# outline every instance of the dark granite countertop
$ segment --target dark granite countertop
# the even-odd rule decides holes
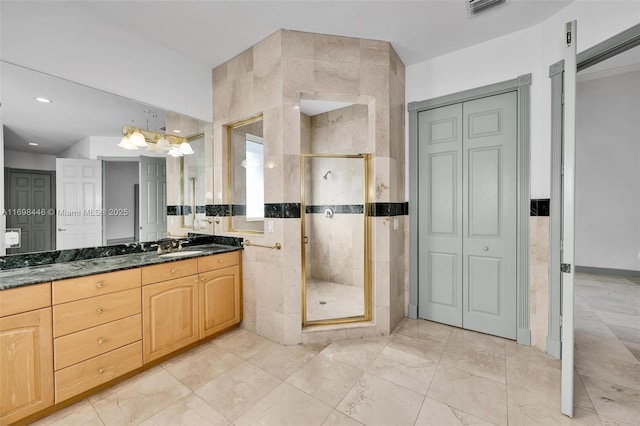
[[[190,253],[179,257],[171,257],[159,256],[155,251],[127,254],[43,265],[32,266],[15,269],[0,270],[0,290],[64,279],[93,275],[103,273],[140,267],[144,266],[177,261],[204,256],[241,250],[241,247],[230,246],[217,244],[205,244],[185,248],[179,253]]]

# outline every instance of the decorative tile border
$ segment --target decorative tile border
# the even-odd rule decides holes
[[[379,217],[408,215],[408,202],[400,202],[398,203],[370,203],[366,209],[368,216]],[[301,207],[300,203],[269,203],[265,205],[265,218],[301,218]],[[332,208],[336,214],[361,214],[365,212],[365,206],[355,204],[353,205],[315,205],[305,206],[305,213],[324,213],[326,208]],[[244,215],[246,210],[244,205],[218,205],[206,205],[206,215],[223,217],[231,215],[238,216]]]
[[[181,216],[188,215],[192,214],[193,210],[192,206],[186,205],[167,205],[167,216]],[[196,214],[202,214],[206,213],[206,206],[202,205],[196,205]]]
[[[550,203],[550,199],[531,199],[530,216],[549,216]]]
[[[305,213],[310,214],[324,214],[326,209],[330,209],[336,214],[364,214],[364,205],[360,204],[350,204],[348,205],[307,205],[305,208]]]

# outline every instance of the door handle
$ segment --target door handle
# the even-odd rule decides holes
[[[59,228],[56,230],[63,232],[61,231],[66,231],[66,229],[60,228]]]
[[[483,246],[482,249],[484,251],[489,251],[489,247],[487,246]]]

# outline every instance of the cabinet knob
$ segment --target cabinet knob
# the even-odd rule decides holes
[[[172,273],[175,273],[176,271],[175,267],[174,269],[173,267],[171,270]]]
[[[220,259],[218,259],[218,263],[222,264],[223,262],[224,264],[224,260]]]
[[[105,284],[101,281],[97,283],[97,288],[102,288],[104,285]]]
[[[104,311],[105,310],[101,307],[100,306],[97,310],[98,315],[99,314],[102,314]]]
[[[98,371],[99,374],[103,374],[105,370],[103,369],[105,368],[99,368]]]
[[[98,338],[98,344],[102,344],[106,341],[105,340],[104,338],[100,338],[99,340]]]

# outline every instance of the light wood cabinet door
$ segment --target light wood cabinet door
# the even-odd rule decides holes
[[[200,279],[199,291],[200,301],[200,339],[208,336],[240,322],[242,318],[241,303],[241,275],[239,266],[234,266],[205,273],[199,275]]]
[[[43,409],[53,404],[53,360],[51,307],[6,317],[0,319],[0,424],[5,425],[18,420]]]
[[[143,287],[143,336],[144,362],[147,363],[192,343],[199,339],[198,330],[198,281],[197,274],[193,276],[167,281]]]

